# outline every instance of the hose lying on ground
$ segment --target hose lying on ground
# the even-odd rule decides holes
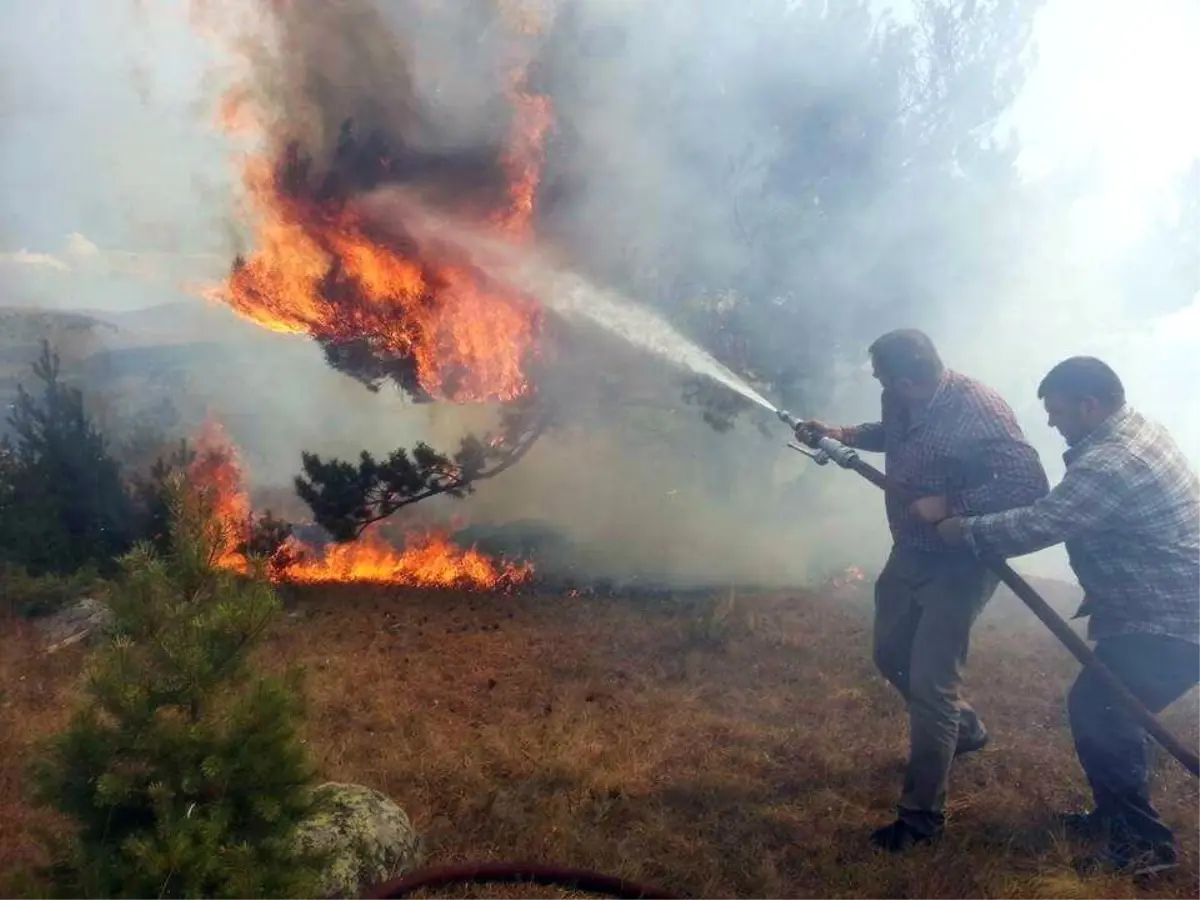
[[[485,862],[425,868],[374,886],[363,896],[377,900],[391,900],[408,896],[419,889],[443,887],[452,884],[483,883],[514,883],[561,887],[571,890],[605,895],[617,898],[659,898],[663,900],[681,900],[681,895],[673,894],[656,887],[641,884],[618,877],[581,869],[549,864],[527,863]]]

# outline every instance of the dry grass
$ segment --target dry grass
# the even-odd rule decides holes
[[[299,662],[308,668],[311,745],[325,777],[378,787],[406,807],[427,839],[430,863],[492,859],[553,861],[625,875],[696,896],[1039,896],[1044,897],[1197,896],[1197,785],[1167,759],[1158,765],[1156,797],[1178,835],[1184,863],[1176,873],[1147,886],[1116,877],[1079,878],[1069,863],[1078,849],[1049,826],[1052,811],[1083,805],[1087,795],[1065,728],[1063,698],[1077,665],[1026,614],[1016,611],[1019,627],[994,620],[977,628],[969,690],[994,735],[991,747],[955,768],[951,827],[943,843],[896,860],[868,850],[864,838],[892,816],[906,748],[906,722],[900,702],[871,669],[865,588],[818,596],[803,592],[700,604],[416,594],[348,586],[299,594],[263,652],[270,665]],[[46,658],[29,626],[0,622],[0,875],[37,856],[28,831],[39,818],[21,802],[21,768],[32,740],[58,725],[82,655],[72,650]],[[1166,716],[1173,728],[1196,739],[1195,695]],[[527,888],[480,887],[456,896],[555,896]]]

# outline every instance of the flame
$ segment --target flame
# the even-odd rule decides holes
[[[245,572],[249,565],[239,549],[248,535],[251,507],[243,488],[242,470],[236,449],[219,421],[209,418],[204,421],[193,439],[195,454],[187,469],[188,482],[194,489],[202,493],[210,505],[213,518],[219,529],[216,565],[220,567]]]
[[[409,535],[404,550],[398,551],[370,532],[354,543],[330,546],[321,559],[304,560],[287,568],[287,580],[303,583],[363,581],[441,588],[462,587],[493,589],[526,581],[532,574],[532,565],[498,564],[477,550],[460,548],[441,532]]]
[[[544,139],[553,121],[553,108],[547,98],[527,91],[525,71],[517,70],[511,78],[508,95],[516,110],[516,121],[522,123],[520,128],[514,129],[511,145],[503,161],[510,180],[508,208],[495,222],[510,239],[522,240],[530,237],[532,220],[544,156]]]
[[[866,574],[862,568],[857,566],[851,566],[829,580],[830,587],[836,588],[845,587],[854,584],[859,584],[866,581]]]
[[[240,316],[275,332],[307,335],[327,345],[361,341],[377,357],[410,361],[416,385],[433,399],[460,402],[512,401],[531,392],[526,364],[538,352],[540,306],[516,291],[486,283],[473,269],[428,248],[405,247],[369,228],[343,197],[331,197],[316,184],[308,184],[308,166],[296,147],[282,148],[276,140],[273,151],[247,157],[241,178],[255,223],[255,250],[236,264],[223,286],[205,293],[228,304]],[[507,150],[499,161],[507,181],[504,203],[485,218],[493,229],[511,241],[530,239],[543,162],[543,145],[554,116],[549,98],[528,91],[524,65],[517,65],[510,74],[506,94],[514,112]],[[228,133],[269,132],[267,115],[254,104],[244,85],[230,87],[217,113],[218,125]],[[390,161],[380,160],[381,172]]]
[[[474,548],[462,549],[441,532],[431,531],[410,534],[403,549],[394,548],[376,532],[369,531],[352,543],[330,545],[322,552],[291,536],[277,554],[282,564],[268,568],[274,581],[298,583],[367,582],[423,587],[494,590],[527,582],[534,572],[531,565],[495,561]],[[188,483],[208,498],[214,518],[220,526],[220,544],[215,565],[228,570],[245,573],[251,568],[243,550],[252,533],[253,509],[244,488],[242,467],[235,446],[218,420],[208,418],[192,440],[197,453],[188,468]]]
[[[507,211],[493,220],[510,239],[524,240],[530,236],[537,189],[540,183],[546,134],[553,122],[553,109],[549,99],[528,90],[528,74],[525,67],[516,64],[510,72],[506,93],[515,113],[509,148],[504,157],[503,164],[509,178],[509,206]],[[514,30],[525,35],[535,35],[541,32],[541,22],[536,10],[523,4],[501,0],[500,11]]]
[[[236,313],[272,331],[304,334],[332,343],[365,339],[371,350],[382,356],[412,358],[420,387],[434,398],[458,402],[513,400],[530,389],[523,362],[534,349],[537,335],[537,306],[519,295],[481,287],[471,270],[443,262],[434,270],[369,237],[355,215],[346,209],[326,210],[302,199],[285,197],[275,185],[275,174],[253,164],[246,171],[246,183],[261,213],[257,251],[236,267],[220,296]],[[339,304],[330,303],[326,294],[331,282]],[[516,228],[523,218],[513,215],[507,227]]]

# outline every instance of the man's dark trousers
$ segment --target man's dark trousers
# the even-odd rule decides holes
[[[905,697],[910,718],[910,753],[898,817],[919,833],[933,835],[943,824],[950,770],[959,742],[979,741],[986,734],[977,714],[961,696],[962,674],[968,657],[970,628],[998,586],[998,578],[968,552],[928,552],[895,546],[875,585],[874,659],[878,669]]]
[[[1173,844],[1173,836],[1150,802],[1147,750],[1148,736],[1142,727],[1126,713],[1121,704],[1090,668],[1082,669],[1068,696],[1069,718],[1077,754],[1094,794],[1096,821],[1110,828],[1114,844],[1135,851]],[[1158,713],[1177,700],[1200,681],[1200,645],[1177,638],[1148,634],[1129,634],[1099,640],[1094,653],[1151,712]]]

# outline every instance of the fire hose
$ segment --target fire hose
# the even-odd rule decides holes
[[[1111,691],[1132,718],[1136,721],[1193,776],[1200,776],[1200,758],[1195,751],[1183,745],[1104,663],[1098,659],[1086,642],[1053,610],[1040,594],[1002,559],[987,556],[982,560],[1000,579],[1042,622],[1084,667],[1088,667]],[[779,418],[790,426],[806,447],[791,442],[790,447],[803,453],[820,466],[832,461],[840,467],[853,471],[877,487],[887,489],[886,476],[878,469],[861,459],[855,450],[830,437],[807,432],[801,427],[802,423],[788,412],[779,409]]]
[[[601,894],[617,898],[656,898],[660,900],[679,900],[680,895],[617,877],[587,870],[547,864],[529,863],[483,862],[422,869],[372,887],[364,896],[376,900],[391,900],[408,896],[418,889],[443,887],[450,884],[475,883],[514,883],[561,887],[576,891]]]

